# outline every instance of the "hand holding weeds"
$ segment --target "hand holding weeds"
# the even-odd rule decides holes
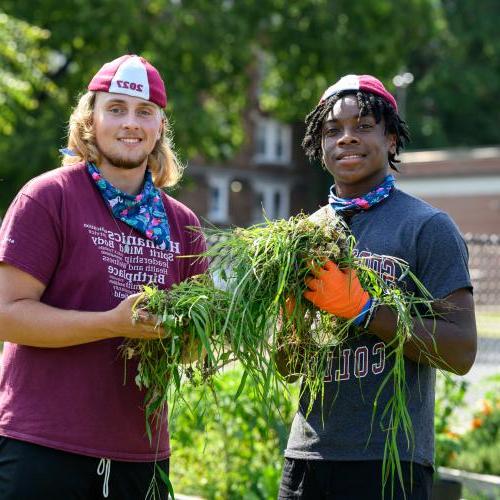
[[[337,317],[348,319],[356,318],[354,323],[359,324],[365,316],[365,312],[369,309],[371,302],[371,297],[363,288],[354,270],[350,269],[340,269],[336,264],[331,261],[327,261],[323,267],[311,266],[311,272],[316,277],[310,277],[306,279],[306,284],[308,288],[303,294],[305,298],[321,309]]]
[[[109,312],[111,319],[109,325],[112,330],[113,336],[117,336],[139,339],[158,339],[164,335],[164,331],[156,315],[150,313],[144,308],[140,308],[140,302],[145,299],[144,293],[137,293],[126,298],[117,306]]]

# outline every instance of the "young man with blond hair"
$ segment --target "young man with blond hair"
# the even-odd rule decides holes
[[[20,191],[9,208],[0,231],[0,309],[1,339],[5,342],[0,380],[0,495],[1,499],[112,498],[123,500],[145,498],[158,466],[168,473],[169,442],[167,415],[161,415],[150,442],[145,432],[144,395],[133,382],[137,365],[133,358],[125,366],[119,348],[125,338],[156,339],[161,335],[155,321],[143,312],[133,321],[131,308],[138,298],[141,285],[152,283],[164,289],[205,270],[205,263],[180,256],[197,254],[204,250],[204,241],[189,228],[200,225],[194,213],[160,189],[175,185],[183,172],[170,144],[168,124],[164,114],[167,93],[158,70],[142,57],[127,54],[103,66],[93,78],[71,116],[63,166],[30,180]],[[162,487],[160,497],[166,498],[166,487]]]

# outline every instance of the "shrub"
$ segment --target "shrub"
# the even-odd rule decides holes
[[[500,374],[487,380],[493,387],[490,391],[486,392],[485,397],[481,404],[481,408],[473,414],[470,426],[470,430],[463,434],[461,441],[462,450],[460,454],[453,459],[451,466],[473,472],[487,474],[500,475]]]
[[[171,480],[175,491],[202,496],[211,499],[261,499],[276,498],[283,461],[283,453],[296,404],[289,395],[275,392],[273,406],[282,409],[266,412],[255,392],[255,387],[249,379],[240,395],[235,398],[243,371],[234,368],[214,381],[214,402],[207,405],[207,398],[200,399],[205,388],[200,387],[194,388],[187,398],[187,404],[183,404],[174,409],[170,424],[172,449]],[[197,406],[198,401],[204,402]]]
[[[464,405],[464,399],[467,387],[467,383],[464,379],[459,379],[448,374],[438,372],[437,377],[434,428],[435,426],[435,460],[436,468],[440,466],[449,466],[461,449],[460,435],[451,430],[451,425],[455,410]]]

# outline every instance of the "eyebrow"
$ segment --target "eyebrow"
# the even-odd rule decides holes
[[[117,98],[113,98],[107,101],[106,101],[105,105],[116,104],[126,104],[129,102],[125,100]],[[138,102],[138,106],[145,107],[152,109],[155,109],[155,105],[151,103],[145,101],[144,103],[140,102],[139,104]]]
[[[118,104],[126,103],[126,101],[122,99],[117,98],[113,98],[106,101],[105,104],[115,104],[120,103]]]
[[[373,118],[375,121],[375,116],[371,113],[367,113],[369,114],[359,116],[359,114],[353,115],[347,117],[343,117],[342,121],[349,120],[353,120],[355,119],[360,120],[364,118]],[[324,120],[323,125],[324,126],[329,123],[336,123],[340,121],[338,118],[329,118]]]

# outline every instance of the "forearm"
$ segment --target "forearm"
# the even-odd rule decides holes
[[[55,308],[33,299],[20,299],[12,302],[1,304],[0,308],[1,340],[30,346],[51,348],[66,347],[119,336],[117,332],[112,330],[113,322],[110,311],[102,312],[85,312]]]
[[[460,306],[451,308],[442,303],[436,307],[436,315],[432,318],[413,318],[412,336],[404,345],[404,355],[415,362],[435,366],[462,375],[468,372],[474,362],[477,344],[473,305],[467,301]],[[387,344],[391,343],[394,339],[397,325],[397,317],[395,312],[387,306],[380,306],[377,310],[375,316],[369,325],[368,330],[377,336]]]

